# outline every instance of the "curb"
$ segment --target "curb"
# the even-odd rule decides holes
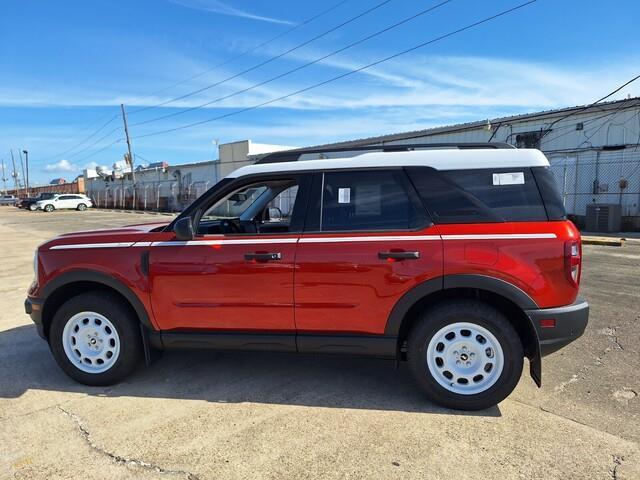
[[[623,246],[626,239],[624,238],[606,237],[586,236],[582,236],[582,245],[587,245],[616,246],[619,247]]]

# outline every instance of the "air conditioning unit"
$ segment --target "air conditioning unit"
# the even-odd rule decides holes
[[[621,205],[617,204],[588,204],[586,208],[586,227],[587,231],[600,232],[616,232],[621,230]]]

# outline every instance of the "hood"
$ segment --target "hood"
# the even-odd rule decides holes
[[[141,241],[145,241],[152,232],[159,231],[170,223],[168,222],[155,222],[157,223],[139,224],[115,228],[76,232],[63,234],[42,245],[43,248],[47,249],[55,246],[66,245],[78,245],[87,246],[91,244],[111,244],[116,243],[120,244],[133,243]]]

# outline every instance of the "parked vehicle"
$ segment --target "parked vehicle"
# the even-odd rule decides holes
[[[86,385],[109,385],[128,377],[144,354],[148,363],[157,350],[192,347],[225,350],[265,350],[285,352],[368,355],[407,362],[419,386],[436,402],[450,408],[474,410],[490,407],[506,398],[518,383],[526,355],[534,381],[541,387],[541,357],[571,343],[583,333],[588,319],[588,303],[578,298],[582,258],[580,234],[566,216],[546,158],[539,150],[500,148],[487,144],[428,149],[423,146],[359,147],[355,151],[301,150],[269,155],[256,164],[240,168],[205,193],[172,222],[62,235],[40,246],[35,255],[35,280],[29,289],[25,308],[48,343],[58,364],[69,376]],[[316,160],[299,159],[320,154],[345,157]]]
[[[58,209],[75,209],[81,211],[83,211],[93,206],[91,199],[87,196],[82,194],[55,194],[50,198],[36,201],[36,209],[48,212]]]
[[[56,194],[49,192],[42,192],[36,197],[28,197],[21,200],[18,205],[19,208],[27,209],[33,211],[37,210],[37,205],[36,205],[38,201],[47,200],[54,198]]]
[[[13,195],[4,195],[0,196],[0,205],[6,205],[13,206],[17,203],[19,199]]]

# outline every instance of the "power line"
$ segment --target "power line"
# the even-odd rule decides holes
[[[137,136],[136,138],[141,138],[164,134],[196,126],[218,120],[249,111],[280,101],[325,85],[378,65],[437,42],[496,19],[525,7],[536,2],[538,0],[530,0],[455,30],[426,41],[419,44],[358,68],[348,71],[342,74],[314,84],[268,101],[264,102],[229,113],[208,119],[172,128]]]
[[[219,68],[235,61],[249,54],[254,52],[267,45],[306,25],[338,8],[351,0],[343,0],[309,18],[299,23],[279,34],[261,43],[207,69],[190,77],[163,88],[141,98],[144,99],[154,96],[167,90],[171,89],[189,82]],[[140,112],[158,107],[160,105],[153,105],[130,110],[129,115],[135,114]]]
[[[117,131],[122,129],[122,127],[118,126],[110,131],[106,134],[101,137],[84,148],[68,156],[68,158],[73,158],[85,152],[102,141],[103,140],[107,138]]]
[[[547,132],[542,135],[543,138],[550,130],[554,125],[563,120],[575,114],[585,110],[595,105],[612,96],[621,90],[625,87],[639,79],[640,75],[637,75],[623,84],[618,87],[614,90],[603,97],[599,99],[592,103],[582,107],[552,122],[547,128]]]
[[[229,94],[207,102],[203,104],[185,109],[146,121],[137,123],[136,125],[145,124],[183,114],[192,111],[203,108],[207,106],[230,98],[254,89],[299,71],[305,68],[318,63],[328,58],[336,55],[376,37],[413,20],[451,2],[452,0],[445,0],[437,4],[421,11],[372,34],[368,35],[337,50],[331,52],[304,64],[270,78],[266,80]]]
[[[92,153],[86,156],[79,159],[77,161],[82,162],[106,150],[116,144],[122,141],[122,138],[118,138],[109,144],[104,147],[99,149]]]
[[[95,136],[101,131],[105,128],[117,118],[118,118],[118,114],[111,117],[96,130],[91,134],[85,138],[80,142],[74,145],[63,152],[48,157],[42,160],[46,161],[65,156],[70,152],[81,146]]]
[[[174,98],[164,101],[153,106],[153,108],[160,107],[192,96],[203,92],[237,78],[285,56],[319,39],[328,35],[370,13],[380,8],[393,0],[384,0],[375,5],[339,24],[283,52],[224,79]],[[130,126],[135,126],[156,121],[166,117],[157,117],[159,118],[134,123]]]

